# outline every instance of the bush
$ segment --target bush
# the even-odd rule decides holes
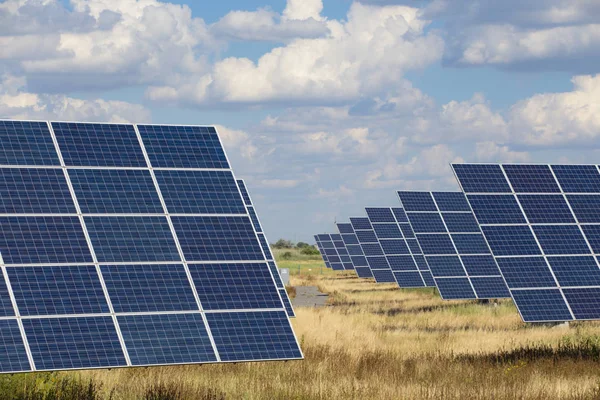
[[[312,247],[307,243],[303,242],[299,242],[296,244],[296,248],[299,249],[303,249],[308,247]]]
[[[273,246],[274,248],[279,249],[285,249],[289,248],[290,249],[294,247],[293,243],[291,241],[283,239],[279,239]]]
[[[299,252],[304,255],[319,255],[320,253],[318,249],[312,246],[307,246],[309,247],[305,247]]]
[[[281,258],[287,260],[291,259],[293,255],[292,254],[291,252],[288,251],[284,252],[281,256]]]

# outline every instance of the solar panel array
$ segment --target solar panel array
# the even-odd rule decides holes
[[[495,257],[509,288],[513,299],[524,321],[535,322],[600,319],[600,267],[597,257],[600,253],[600,174],[596,165],[566,165],[454,164],[453,168]]]
[[[337,254],[340,259],[342,266],[344,270],[353,270],[354,268],[349,254],[345,244],[341,235],[339,234],[330,234],[331,240],[333,241]]]
[[[250,196],[244,181],[242,180],[238,180],[236,181],[252,223],[262,245],[269,268],[278,290],[282,301],[285,307],[288,317],[296,317],[290,300],[282,280],[275,260],[261,225]],[[262,244],[266,242],[266,246]]]
[[[344,243],[351,260],[354,269],[358,277],[363,278],[369,278],[373,277],[367,261],[351,223],[337,223],[336,225]]]
[[[399,191],[398,195],[421,247],[441,295],[443,299],[485,299],[510,297],[507,287],[465,197],[463,192],[429,192]]]
[[[328,269],[331,269],[331,265],[329,262],[328,257],[324,248],[321,241],[324,239],[329,240],[330,240],[330,236],[323,234],[319,234],[314,236],[316,243],[318,249],[323,260],[325,264]]]
[[[385,257],[383,249],[375,233],[375,230],[368,217],[351,217],[350,221],[366,259],[372,274],[377,283],[396,283],[395,278]]]
[[[302,358],[302,354],[218,136],[213,127],[11,121],[0,121],[0,245],[2,277],[0,281],[0,330],[4,338],[0,346],[0,372],[266,360]]]

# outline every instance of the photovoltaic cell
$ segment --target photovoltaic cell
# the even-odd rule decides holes
[[[506,190],[491,192],[516,206],[511,208],[510,218],[486,218],[493,215],[506,216],[503,208],[492,202],[475,206],[476,196],[468,183],[463,187],[495,257],[517,307],[526,322],[537,322],[600,319],[600,303],[597,294],[600,290],[600,266],[597,256],[600,250],[600,229],[597,224],[600,220],[600,174],[596,165],[540,165],[502,164],[488,167],[502,172],[504,184],[509,187],[508,194]],[[480,165],[463,164],[458,168],[463,172],[457,176],[462,186],[466,176],[479,169]],[[521,216],[516,217],[519,208]]]
[[[0,372],[115,367],[125,366],[299,358],[303,357],[285,312],[293,313],[274,264],[265,257],[244,202],[251,199],[238,188],[214,128],[194,127],[137,126],[125,124],[49,123],[0,121],[0,259],[6,275],[0,278]],[[11,298],[16,301],[24,329],[20,329]],[[219,332],[216,338],[207,323],[210,314]],[[233,338],[241,350],[232,352],[228,342]],[[221,359],[218,346],[224,350]]]
[[[369,278],[373,277],[372,273],[357,236],[354,230],[352,223],[337,223],[336,225],[342,237],[344,244],[349,255],[350,261],[354,270],[359,278]]]
[[[394,277],[391,272],[391,268],[385,257],[384,251],[375,232],[374,228],[377,223],[373,223],[373,221],[389,221],[390,218],[394,218],[389,209],[375,208],[368,208],[367,214],[369,215],[367,218],[357,217],[350,218],[350,222],[355,233],[372,275],[377,283],[391,283],[396,282]]]
[[[424,253],[424,261],[428,266],[443,299],[503,298],[510,296],[505,283],[465,196],[463,192],[411,192],[399,191],[398,195],[402,204],[407,200],[413,203],[412,211],[407,211],[407,217],[416,233],[417,240]],[[495,171],[485,169],[469,175],[474,186],[482,186],[481,176],[494,175]],[[493,202],[497,196],[479,195],[478,198]],[[415,197],[420,199],[419,203],[414,202]]]

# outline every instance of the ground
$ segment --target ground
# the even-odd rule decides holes
[[[78,399],[239,399],[555,399],[600,399],[600,323],[590,322],[572,324],[568,327],[524,324],[509,299],[486,305],[471,301],[442,301],[434,289],[402,290],[391,284],[376,284],[372,280],[358,279],[353,272],[334,272],[322,269],[318,258],[293,256],[278,263],[292,270],[291,286],[315,286],[330,296],[325,307],[296,307],[297,318],[292,322],[305,355],[304,361],[150,368],[141,368],[3,376],[0,398]]]

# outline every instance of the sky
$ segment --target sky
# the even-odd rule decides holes
[[[244,0],[211,2],[176,0],[0,0],[0,118],[216,125],[237,178],[245,179],[269,240],[313,241],[313,234],[335,231],[334,222],[365,214],[364,206],[398,206],[395,190],[459,190],[448,163],[457,162],[600,163],[600,3],[596,0],[420,0]]]

